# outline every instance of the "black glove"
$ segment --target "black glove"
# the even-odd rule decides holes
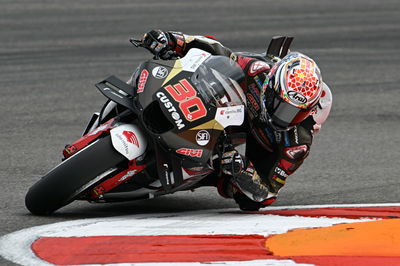
[[[144,45],[145,48],[149,50],[153,55],[154,53],[154,59],[156,59],[160,58],[164,60],[173,59],[171,58],[175,57],[175,52],[171,50],[173,47],[173,41],[170,39],[169,34],[164,32],[160,30],[151,30],[150,32],[146,33],[143,37],[142,41]]]
[[[243,159],[239,152],[234,149],[232,148],[234,147],[230,147],[223,153],[221,161],[221,168],[222,172],[228,175],[235,176],[236,176],[241,173],[244,169],[246,169],[244,160]]]
[[[232,146],[228,146],[222,156],[221,163],[221,169],[223,173],[232,176],[232,183],[244,194],[246,194],[250,201],[252,200],[257,201],[261,201],[265,199],[269,196],[269,189],[268,187],[257,172],[252,163],[247,160],[248,159],[242,157]]]

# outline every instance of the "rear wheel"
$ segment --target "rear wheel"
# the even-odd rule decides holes
[[[115,166],[127,159],[115,150],[111,142],[111,137],[107,136],[91,144],[63,162],[48,173],[30,188],[25,198],[25,205],[30,212],[36,215],[48,215],[71,202],[84,192],[91,188],[103,178],[115,170]]]

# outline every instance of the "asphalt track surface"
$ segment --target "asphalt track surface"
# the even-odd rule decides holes
[[[206,188],[152,200],[117,204],[93,205],[85,202],[73,203],[50,217],[37,217],[30,215],[24,206],[24,194],[32,184],[59,162],[63,146],[78,138],[92,113],[100,108],[104,99],[92,85],[111,74],[127,80],[139,62],[151,57],[147,51],[134,48],[127,40],[132,36],[139,36],[153,28],[181,31],[190,34],[214,34],[221,42],[235,51],[264,51],[272,35],[293,35],[295,39],[292,49],[300,51],[314,58],[320,66],[325,81],[333,90],[334,104],[330,117],[315,140],[310,156],[295,175],[291,177],[275,205],[288,205],[399,202],[400,117],[398,113],[400,74],[400,2],[396,0],[368,1],[364,0],[344,1],[315,0],[281,1],[252,0],[176,1],[22,1],[0,0],[0,111],[2,117],[0,121],[1,150],[0,157],[0,235],[33,226],[75,219],[104,217],[131,214],[235,207],[232,201],[221,199],[214,190]],[[10,264],[1,258],[0,264]]]

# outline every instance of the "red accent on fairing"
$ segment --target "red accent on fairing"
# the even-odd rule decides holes
[[[83,136],[72,144],[67,146],[63,151],[63,154],[65,159],[71,156],[91,143],[102,135],[103,133],[108,132],[114,127],[113,123],[115,119],[113,118],[98,127],[87,134]]]
[[[210,35],[205,35],[203,36],[211,39],[216,40],[218,39],[214,36]]]
[[[183,168],[183,169],[188,175],[192,176],[203,175],[209,173],[210,173],[214,170],[206,170],[198,171],[194,171],[187,169]]]
[[[146,165],[137,165],[136,160],[134,160],[129,162],[129,168],[120,172],[114,176],[104,181],[98,185],[91,191],[90,196],[94,200],[99,198],[100,196],[116,187],[125,182],[131,179],[137,174],[143,170],[148,166]]]

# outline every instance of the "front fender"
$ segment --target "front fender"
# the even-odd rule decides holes
[[[145,136],[142,131],[137,125],[129,124],[120,124],[111,130],[110,132],[112,143],[115,149],[129,160],[132,160],[144,154],[147,148],[147,141]]]

